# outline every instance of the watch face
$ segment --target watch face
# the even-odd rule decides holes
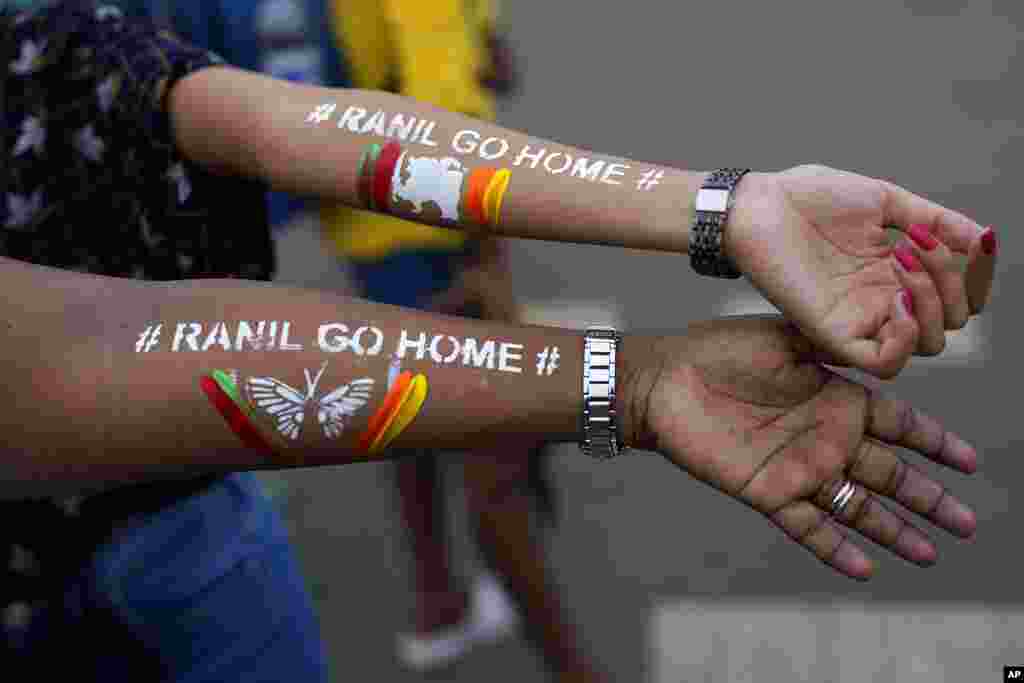
[[[730,192],[726,189],[713,189],[703,188],[698,191],[696,198],[696,210],[700,212],[725,212],[728,207]]]

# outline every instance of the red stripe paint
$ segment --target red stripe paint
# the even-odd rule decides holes
[[[377,211],[386,211],[390,209],[391,183],[396,164],[402,152],[402,147],[398,142],[389,141],[382,149],[375,165],[373,177],[373,197]]]
[[[464,202],[465,210],[470,220],[479,225],[487,225],[483,202],[486,189],[498,170],[491,167],[478,167],[470,173],[466,186]]]
[[[371,417],[366,427],[357,442],[357,449],[364,452],[368,450],[378,434],[386,423],[389,416],[400,408],[399,400],[413,378],[413,373],[406,371],[399,375],[391,389],[385,396],[380,407]]]
[[[213,378],[204,375],[200,379],[200,385],[207,397],[226,421],[231,429],[242,441],[245,446],[264,451],[267,455],[274,456],[273,450],[230,397],[221,388]]]

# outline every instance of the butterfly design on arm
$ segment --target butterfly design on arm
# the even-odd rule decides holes
[[[326,437],[332,439],[337,438],[343,431],[345,424],[345,419],[352,416],[368,402],[372,391],[374,380],[370,378],[361,378],[336,389],[320,399],[317,416],[318,420]]]
[[[249,377],[247,383],[247,388],[253,403],[271,417],[277,430],[285,437],[294,440],[298,438],[305,415],[305,406],[307,398],[294,388],[276,379],[269,377]]]
[[[361,378],[341,386],[313,403],[317,387],[327,365],[326,360],[315,378],[311,378],[309,370],[304,368],[307,390],[305,395],[293,387],[272,377],[249,377],[246,384],[251,402],[272,418],[276,429],[285,437],[294,441],[298,439],[307,413],[307,404],[317,409],[317,420],[327,438],[336,439],[344,430],[346,418],[351,417],[369,401],[375,381],[371,378]]]

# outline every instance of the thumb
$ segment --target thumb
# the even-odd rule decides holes
[[[877,376],[887,379],[897,375],[905,366],[917,345],[920,332],[920,327],[914,316],[914,304],[911,292],[907,289],[900,289],[893,295],[889,320],[881,327],[877,336],[879,367],[885,370]]]
[[[841,367],[851,367],[850,362],[841,356],[828,350],[812,341],[809,337],[804,334],[796,324],[787,321],[784,328],[789,337],[789,341],[799,360],[804,361]]]
[[[849,363],[881,379],[890,379],[896,376],[906,364],[917,346],[920,333],[920,326],[914,316],[914,299],[909,289],[896,290],[890,301],[889,315],[873,338],[862,338],[842,345],[841,353],[844,358],[849,359]]]

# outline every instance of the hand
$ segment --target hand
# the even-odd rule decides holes
[[[976,516],[918,468],[904,461],[894,449],[901,447],[918,452],[939,463],[969,474],[976,470],[977,454],[971,446],[910,406],[878,394],[823,367],[818,361],[830,361],[789,323],[775,316],[720,319],[691,326],[683,336],[632,341],[640,347],[628,357],[638,361],[623,372],[624,427],[637,447],[658,451],[696,478],[755,508],[830,566],[851,577],[865,580],[874,572],[871,560],[846,536],[847,526],[919,566],[934,563],[937,552],[923,531],[882,505],[880,497],[888,497],[946,530],[965,538],[974,534]],[[858,486],[840,519],[829,516],[831,501],[847,477]]]
[[[936,355],[945,347],[945,330],[962,329],[970,316],[983,310],[991,285],[995,260],[995,235],[967,218],[917,196],[889,182],[809,164],[775,174],[749,174],[737,187],[736,199],[726,232],[726,252],[759,290],[819,346],[856,367],[886,379],[898,373],[913,353]],[[885,227],[891,227],[920,239],[924,248],[907,236],[896,250],[890,247]],[[966,275],[957,266],[955,254],[967,256]],[[912,317],[900,319],[900,305],[912,307]],[[901,269],[899,257],[917,271]],[[909,293],[909,301],[899,301],[903,289]]]

